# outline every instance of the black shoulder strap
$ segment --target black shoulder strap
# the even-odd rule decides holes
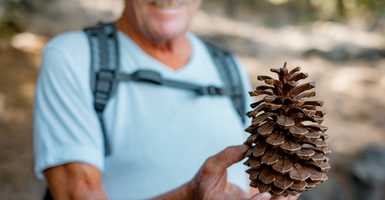
[[[231,90],[230,96],[232,103],[238,114],[241,119],[242,123],[245,123],[245,115],[246,111],[245,98],[246,98],[243,84],[239,69],[232,53],[217,46],[208,41],[204,41],[205,44],[211,56],[225,86],[230,92]]]
[[[120,67],[119,56],[119,47],[117,33],[115,26],[112,24],[105,24],[101,23],[96,26],[87,28],[84,30],[88,38],[90,46],[91,66],[91,86],[94,97],[94,108],[99,119],[104,141],[105,155],[107,156],[111,154],[111,145],[106,129],[103,115],[105,108],[116,87],[116,83],[115,79],[116,73]]]

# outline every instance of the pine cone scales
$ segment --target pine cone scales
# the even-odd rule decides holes
[[[269,76],[258,76],[258,80],[264,82],[264,85],[258,86],[255,90],[250,92],[250,96],[260,97],[258,101],[251,104],[252,110],[247,115],[252,118],[252,124],[245,130],[251,134],[245,144],[251,147],[246,154],[248,158],[244,164],[250,168],[246,171],[251,181],[250,185],[259,189],[260,192],[269,192],[275,195],[280,195],[297,194],[315,187],[319,184],[327,180],[327,172],[330,168],[329,160],[327,156],[330,151],[325,141],[327,138],[326,132],[327,128],[321,125],[325,113],[319,110],[324,102],[307,99],[315,96],[315,92],[311,90],[315,88],[315,82],[303,83],[299,82],[309,76],[305,73],[301,73],[299,66],[289,71],[285,63],[283,67],[279,69],[270,69],[279,76],[277,80]]]

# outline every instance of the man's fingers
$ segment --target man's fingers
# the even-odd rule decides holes
[[[244,158],[244,155],[248,149],[248,146],[244,145],[237,145],[239,146],[234,146],[228,147],[222,151],[210,158],[214,165],[222,168],[223,169],[227,168],[233,164],[237,162],[238,162]]]
[[[286,197],[280,196],[276,197],[272,197],[269,193],[260,193],[255,195],[249,200],[297,200],[299,196],[300,195],[296,195],[294,196],[290,195]]]
[[[241,197],[243,198],[241,199],[246,199],[248,197],[246,192],[245,192],[239,187],[238,186],[231,183],[228,183],[226,187],[226,192],[232,195],[232,196]]]
[[[289,200],[289,197],[277,196],[279,197],[274,197],[270,199],[272,200]]]
[[[249,199],[251,200],[269,200],[271,199],[271,195],[268,193],[260,193],[255,195],[251,198]]]
[[[299,194],[292,196],[293,195],[289,195],[289,200],[297,200],[299,198],[300,194]]]
[[[293,195],[289,195],[286,197],[280,196],[272,198],[271,200],[297,200],[299,196],[299,194],[294,196]]]

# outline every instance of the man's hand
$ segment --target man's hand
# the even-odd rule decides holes
[[[269,199],[278,200],[294,200],[298,198],[298,196],[281,197],[277,197],[271,198],[271,195],[267,193],[257,194],[251,195],[245,192],[236,186],[228,183],[227,178],[227,168],[233,164],[242,160],[246,151],[247,151],[248,147],[244,145],[236,146],[229,147],[215,155],[207,159],[199,171],[193,179],[190,184],[192,185],[194,195],[193,199],[206,200],[231,200],[235,199],[244,200],[271,200]]]

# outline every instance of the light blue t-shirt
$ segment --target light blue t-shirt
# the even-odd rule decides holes
[[[191,179],[206,159],[231,145],[238,145],[243,143],[247,135],[244,131],[241,121],[228,97],[197,96],[190,91],[135,82],[119,83],[117,91],[108,104],[104,114],[107,132],[112,143],[112,154],[109,158],[104,156],[101,128],[96,114],[93,108],[93,98],[90,87],[90,60],[89,45],[85,34],[79,31],[65,33],[52,39],[44,50],[43,62],[38,81],[35,106],[34,123],[35,170],[38,177],[42,178],[42,172],[50,167],[72,162],[83,162],[93,165],[102,171],[104,187],[110,199],[115,200],[143,199],[150,198],[178,187]],[[222,86],[222,82],[203,42],[191,33],[187,34],[193,46],[192,56],[188,64],[177,71],[172,70],[147,54],[128,37],[119,31],[119,37],[121,56],[121,71],[130,73],[138,69],[150,69],[158,71],[167,78],[192,82],[204,85],[212,84]],[[229,168],[229,181],[245,189],[248,189],[247,178],[241,163]],[[244,71],[241,70],[246,92],[250,87]]]

